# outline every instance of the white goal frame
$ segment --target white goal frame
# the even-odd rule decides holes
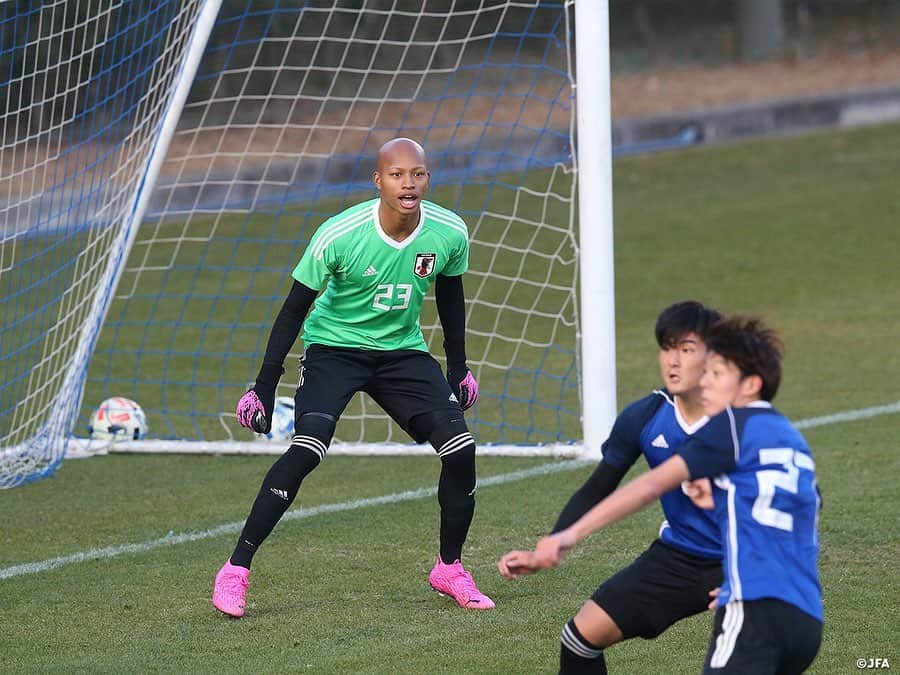
[[[530,445],[479,444],[479,454],[599,458],[602,444],[612,426],[616,413],[616,356],[613,239],[612,162],[610,102],[609,0],[566,0],[568,16],[574,15],[575,52],[574,56],[576,104],[572,112],[573,163],[577,174],[578,266],[579,323],[576,330],[583,442]],[[221,0],[204,0],[157,133],[157,138],[134,197],[128,223],[117,236],[116,248],[121,252],[110,258],[101,278],[106,291],[97,294],[84,323],[72,363],[54,405],[69,412],[59,417],[68,420],[81,408],[87,364],[147,207],[221,4]],[[85,456],[115,452],[252,454],[279,454],[284,451],[283,441],[172,441],[158,440],[109,442],[76,438],[64,431],[58,438],[68,456]],[[337,455],[397,454],[406,455],[433,455],[431,447],[402,443],[335,443],[328,452]],[[33,443],[51,432],[52,425],[43,427],[34,438],[11,448],[0,448],[0,460],[28,451]]]

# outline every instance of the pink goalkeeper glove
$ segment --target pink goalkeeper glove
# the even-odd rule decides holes
[[[477,401],[479,393],[479,389],[478,384],[471,371],[467,369],[465,377],[456,385],[458,399],[462,410],[466,410],[472,407]]]
[[[239,399],[236,410],[237,417],[241,425],[258,433],[266,433],[269,425],[263,404],[254,389],[250,389]]]

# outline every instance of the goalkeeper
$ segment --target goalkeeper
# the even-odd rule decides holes
[[[429,441],[442,461],[437,494],[440,507],[439,555],[429,577],[430,586],[468,609],[491,609],[495,604],[479,590],[459,560],[475,509],[475,444],[461,412],[476,403],[479,385],[465,364],[465,305],[462,277],[468,266],[468,231],[460,216],[424,199],[430,180],[424,149],[412,139],[395,138],[380,148],[373,180],[380,197],[353,206],[324,222],[315,233],[294,271],[292,288],[275,320],[255,385],[237,403],[239,423],[262,434],[270,430],[276,386],[284,370],[283,363],[303,326],[305,350],[300,362],[299,384],[295,396],[295,434],[288,449],[267,472],[232,555],[215,577],[213,605],[227,615],[242,617],[252,557],[296,497],[304,478],[324,459],[340,416],[355,392],[366,392],[418,443]],[[422,301],[433,282],[448,368],[446,380],[437,361],[428,353],[419,322]]]

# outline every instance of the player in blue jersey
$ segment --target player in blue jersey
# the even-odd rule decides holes
[[[714,512],[725,548],[724,569],[725,580],[719,592],[713,632],[703,673],[801,674],[813,661],[821,643],[823,611],[817,568],[818,547],[817,520],[820,501],[816,484],[815,465],[804,437],[771,404],[781,379],[781,347],[776,335],[757,320],[734,318],[714,326],[708,339],[709,354],[702,382],[704,406],[711,418],[672,458],[612,494],[571,526],[539,541],[535,551],[511,551],[498,562],[502,574],[509,578],[558,565],[569,550],[584,537],[640,509],[688,480],[713,477]],[[702,490],[696,497],[703,502]]]
[[[589,665],[592,673],[606,673],[604,650],[613,644],[636,637],[654,638],[680,619],[706,611],[710,591],[720,585],[722,552],[716,523],[710,513],[695,506],[683,492],[677,490],[660,498],[665,518],[658,537],[636,560],[603,583],[564,628],[561,638],[560,671],[574,673],[579,665]],[[670,458],[678,448],[707,421],[701,402],[700,380],[703,374],[708,330],[722,315],[696,301],[683,301],[664,308],[657,317],[655,335],[659,348],[658,361],[664,387],[630,404],[620,413],[602,449],[603,458],[587,481],[570,498],[558,518],[552,532],[566,528],[615,490],[626,473],[642,455],[651,468]]]
[[[468,231],[460,216],[424,199],[430,180],[424,149],[412,139],[396,138],[381,147],[373,180],[380,197],[355,205],[321,224],[293,272],[293,285],[273,326],[255,385],[241,397],[236,410],[240,424],[263,434],[270,428],[277,384],[284,371],[283,363],[303,326],[304,351],[295,398],[295,432],[289,448],[267,473],[231,557],[215,576],[213,606],[230,616],[243,616],[251,562],[255,553],[294,500],[305,477],[324,459],[338,420],[352,396],[361,390],[374,399],[417,443],[429,441],[442,461],[437,493],[440,510],[439,554],[428,578],[432,587],[467,609],[493,609],[493,601],[480,592],[459,559],[474,514],[476,478],[475,445],[462,413],[478,400],[478,384],[465,363],[465,303],[461,276],[468,268]],[[423,299],[433,284],[448,366],[446,379],[437,361],[429,353],[419,323]]]

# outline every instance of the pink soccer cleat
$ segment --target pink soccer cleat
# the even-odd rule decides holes
[[[245,603],[245,594],[249,584],[248,580],[250,569],[232,565],[229,559],[219,571],[215,578],[212,602],[219,611],[234,617],[240,617],[244,615]]]
[[[476,586],[470,573],[462,567],[461,561],[457,560],[450,564],[445,564],[439,557],[429,575],[429,584],[442,596],[446,595],[453,598],[459,606],[470,609],[486,610],[494,608],[495,604],[490,598],[480,592]]]

